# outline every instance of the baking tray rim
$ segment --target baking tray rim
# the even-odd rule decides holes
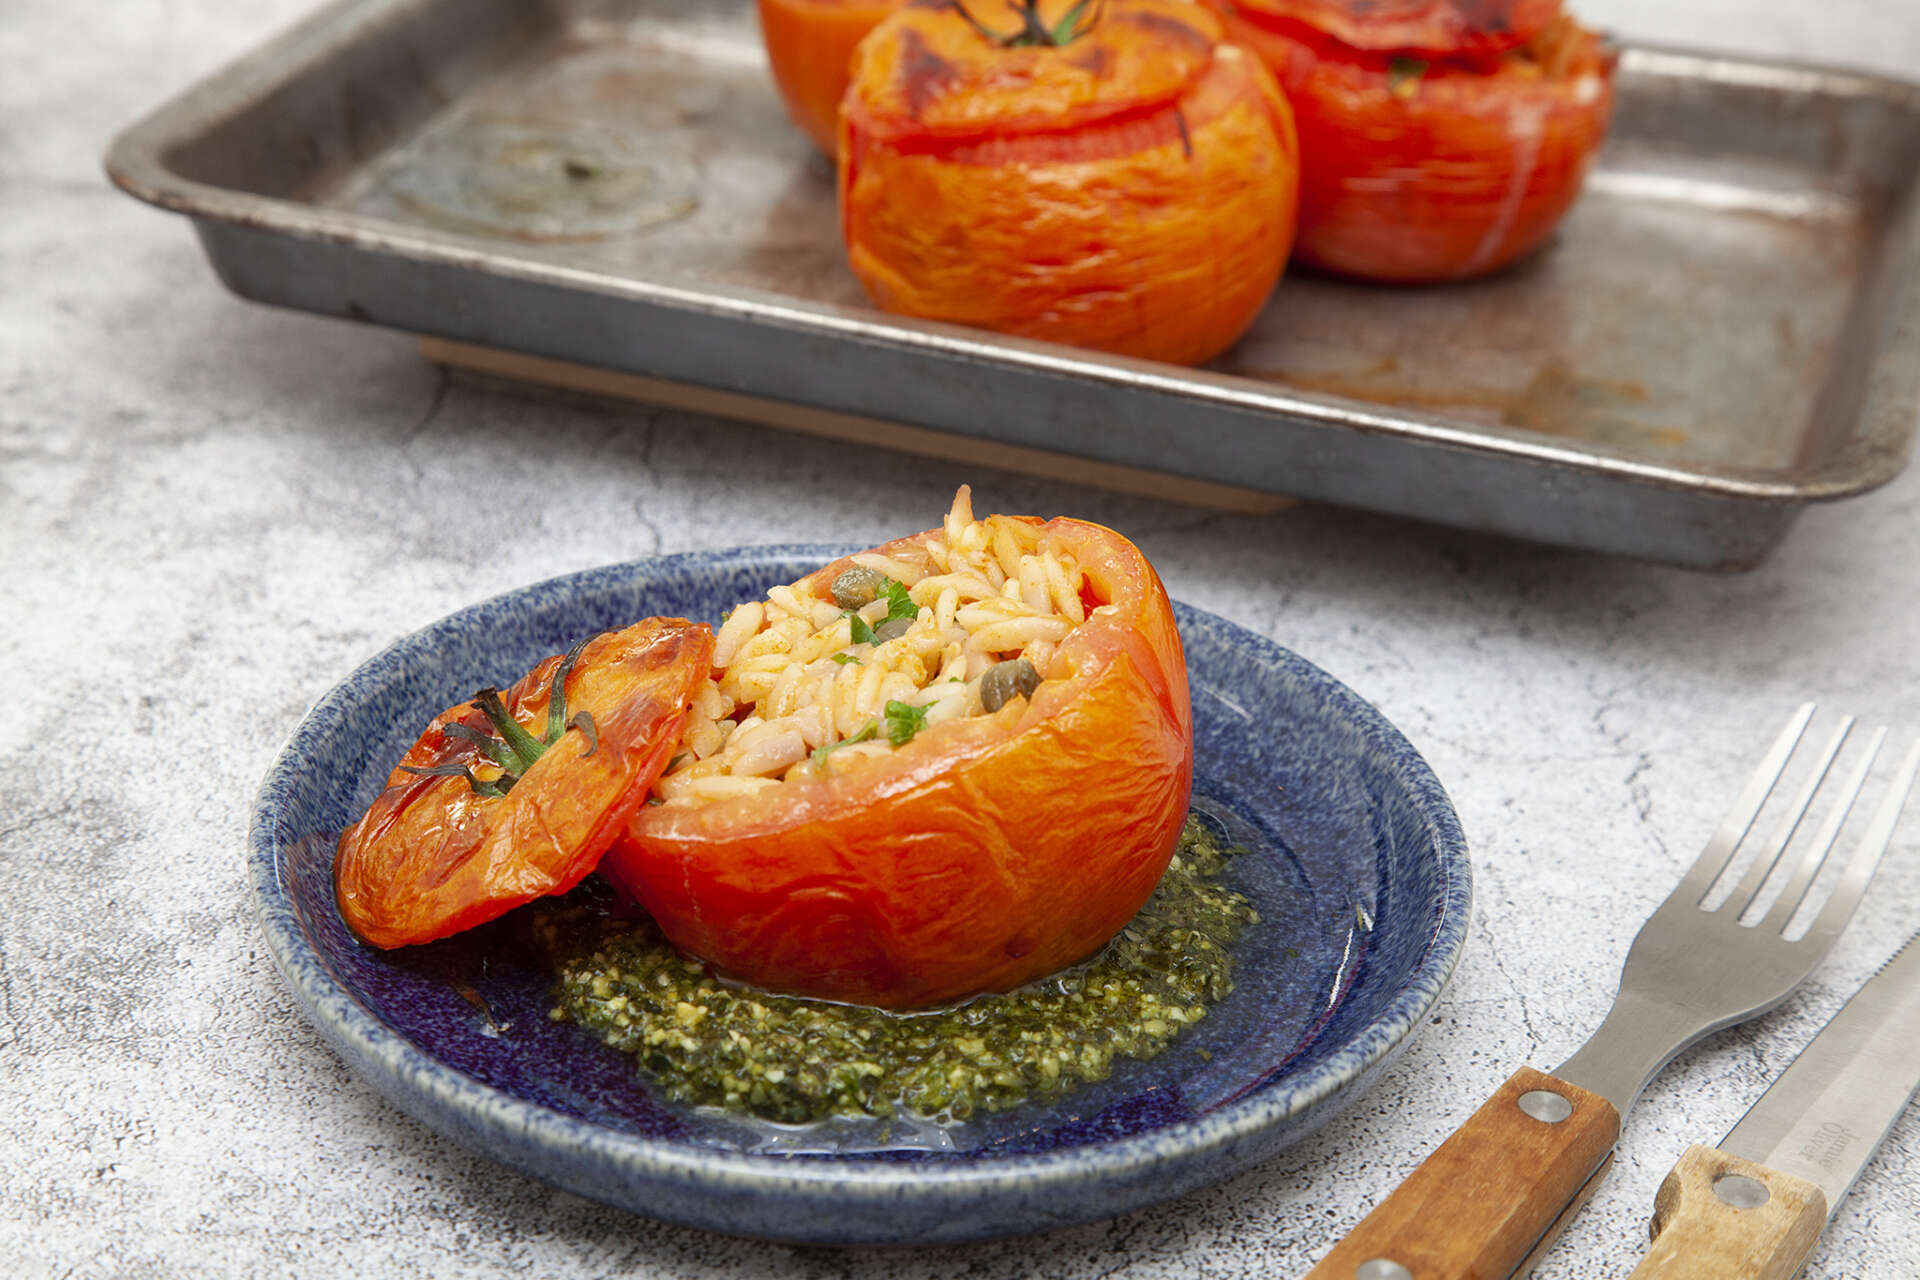
[[[167,154],[245,108],[263,90],[289,81],[376,26],[402,0],[336,0],[193,84],[116,135],[102,165],[113,183],[138,200],[187,217],[535,283],[602,294],[657,308],[986,365],[1016,367],[1028,373],[1207,402],[1211,407],[1288,420],[1297,425],[1358,433],[1703,496],[1769,505],[1847,499],[1886,484],[1904,467],[1920,422],[1920,199],[1913,199],[1889,235],[1900,239],[1882,335],[1869,363],[1858,430],[1833,454],[1806,471],[1661,464],[1594,441],[1573,449],[1537,432],[1375,404],[1201,368],[1187,368],[729,285],[678,285],[515,255],[511,243],[226,187],[186,177],[167,164]],[[1880,99],[1920,117],[1920,85],[1869,72],[1644,44],[1625,44],[1623,69],[1742,86]]]

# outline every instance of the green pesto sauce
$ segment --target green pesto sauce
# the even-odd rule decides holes
[[[573,1021],[637,1060],[643,1073],[671,1101],[743,1111],[776,1123],[804,1123],[836,1115],[916,1115],[944,1122],[1060,1096],[1080,1084],[1107,1078],[1117,1058],[1153,1058],[1232,990],[1232,943],[1258,916],[1248,899],[1216,882],[1232,850],[1219,844],[1210,829],[1190,816],[1171,866],[1152,897],[1120,935],[1089,960],[1005,994],[983,996],[958,1006],[912,1014],[777,995],[722,982],[663,938],[651,921],[622,921],[585,931],[560,907],[543,914],[536,925],[560,972],[552,1018]]]

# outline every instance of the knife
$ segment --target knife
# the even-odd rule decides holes
[[[1838,1206],[1920,1086],[1920,935],[1916,935],[1847,1003],[1717,1146],[1691,1146],[1664,1180],[1656,1198],[1651,1247],[1632,1275],[1638,1280],[1789,1280],[1800,1270]]]

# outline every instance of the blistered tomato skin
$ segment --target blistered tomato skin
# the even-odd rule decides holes
[[[1562,18],[1543,28],[1534,41],[1551,40],[1550,62],[1509,49],[1493,54],[1461,34],[1459,52],[1362,50],[1270,15],[1280,0],[1242,0],[1225,11],[1229,31],[1273,68],[1296,111],[1303,171],[1295,261],[1339,274],[1388,283],[1436,283],[1485,276],[1540,247],[1574,203],[1610,122],[1613,97],[1613,57],[1596,36]]]
[[[1110,529],[1058,519],[1047,526],[1083,566],[1098,608],[1062,643],[1031,700],[1015,698],[993,714],[935,724],[884,759],[824,778],[788,781],[762,792],[696,807],[664,806],[640,809],[602,863],[602,872],[642,904],[673,942],[737,978],[776,991],[893,1008],[923,1007],[1018,985],[1083,958],[1120,930],[1152,893],[1177,843],[1192,782],[1192,726],[1183,653],[1164,587],[1135,547]],[[840,560],[813,576],[818,594],[852,562]]]
[[[830,159],[835,151],[840,102],[849,81],[849,66],[855,47],[868,32],[905,0],[758,0],[763,39],[773,75],[792,119]]]
[[[486,715],[471,702],[438,715],[396,768],[364,817],[342,835],[335,859],[336,900],[344,921],[358,938],[382,949],[427,942],[475,926],[545,894],[565,892],[592,870],[664,767],[679,737],[693,691],[709,672],[713,643],[709,626],[656,617],[596,638],[582,651],[564,688],[569,712],[585,712],[592,720],[594,743],[581,728],[567,731],[501,796],[483,795],[461,776],[422,776],[407,769],[465,766],[484,781],[497,770],[477,744],[446,729],[456,722],[481,735],[493,732]],[[551,680],[562,659],[547,659],[501,695],[512,719],[538,737],[545,730]]]
[[[1269,72],[1244,50],[1226,43],[1212,13],[1182,0],[1111,0],[1077,38],[1057,47],[1002,47],[983,37],[951,6],[909,6],[886,20],[859,46],[843,108],[838,152],[842,227],[850,264],[877,306],[891,312],[1181,364],[1204,363],[1236,341],[1263,308],[1291,248],[1299,181],[1298,147],[1291,112]],[[1014,25],[1010,6],[988,3],[967,7],[982,24]],[[1069,4],[1045,9],[1049,21],[1062,21]]]

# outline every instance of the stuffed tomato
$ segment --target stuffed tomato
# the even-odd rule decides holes
[[[1559,0],[1388,0],[1208,0],[1224,14],[1231,37],[1254,50],[1272,67],[1295,110],[1303,171],[1295,259],[1327,271],[1389,283],[1429,283],[1470,278],[1496,270],[1540,246],[1574,203],[1611,118],[1614,54],[1600,38],[1560,12]]]
[[[1192,728],[1184,659],[1167,594],[1134,545],[1104,527],[1070,520],[974,519],[963,488],[944,526],[840,561],[731,613],[715,642],[715,679],[697,695],[674,762],[602,861],[601,872],[645,907],[671,941],[730,975],[771,990],[893,1008],[921,1007],[1015,986],[1090,955],[1129,921],[1160,880],[1179,838],[1192,782]]]
[[[971,5],[911,5],[888,17],[859,45],[842,111],[838,158],[842,229],[851,267],[877,306],[888,311],[1181,364],[1204,363],[1233,343],[1256,318],[1284,267],[1293,235],[1300,166],[1292,116],[1272,77],[1249,52],[1226,42],[1215,15],[1189,0],[1124,0],[1079,5],[1059,0],[985,0]]]
[[[840,102],[849,82],[849,66],[856,46],[874,26],[906,0],[759,0],[759,14],[764,44],[775,82],[794,122],[831,158],[835,152]]]
[[[504,692],[488,689],[435,717],[393,771],[366,814],[339,839],[334,868],[336,901],[344,921],[359,939],[383,949],[426,942],[475,926],[543,895],[566,892],[593,869],[669,760],[696,690],[707,677],[713,645],[711,628],[679,619],[652,618],[584,642],[566,655],[549,657]]]

